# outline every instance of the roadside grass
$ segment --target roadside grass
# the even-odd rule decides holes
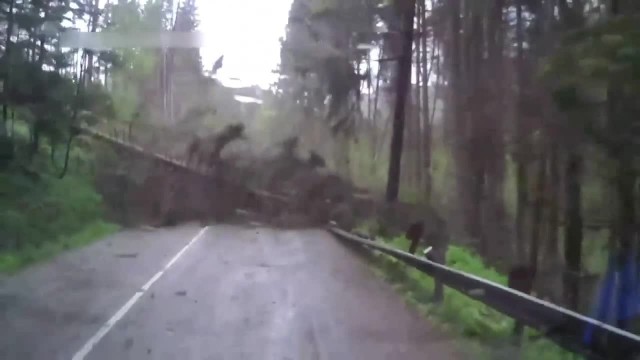
[[[40,246],[28,245],[19,250],[5,252],[0,254],[0,273],[14,273],[28,266],[41,261],[52,258],[62,252],[87,245],[119,230],[119,226],[98,220],[86,226],[81,230],[73,235],[67,237],[61,236],[54,241],[41,244]]]
[[[432,278],[394,258],[374,251],[372,258],[372,268],[376,274],[390,283],[405,298],[406,302],[413,306],[424,316],[448,333],[459,336],[464,339],[464,350],[472,354],[473,358],[486,359],[561,360],[578,359],[575,355],[571,354],[545,339],[530,339],[536,332],[528,329],[522,346],[518,351],[513,344],[512,330],[515,323],[512,319],[473,299],[457,291],[445,287],[445,298],[442,304],[436,305],[431,302],[434,286],[434,282]],[[507,280],[506,276],[485,265],[480,257],[468,249],[458,246],[450,246],[447,256],[447,264],[453,268],[505,285]],[[380,238],[388,245],[404,250],[408,249],[409,243],[403,236],[395,238]],[[359,231],[366,233],[367,228],[360,228]]]
[[[65,250],[82,246],[118,230],[118,226],[104,221],[103,198],[95,191],[92,172],[87,170],[91,164],[92,158],[80,147],[75,147],[71,150],[75,160],[64,178],[59,178],[60,169],[51,162],[47,147],[44,143],[41,150],[31,162],[18,158],[5,169],[0,172],[0,273],[11,273],[19,270],[30,264],[47,259]]]

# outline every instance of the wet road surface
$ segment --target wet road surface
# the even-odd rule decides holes
[[[138,359],[243,359],[251,360],[382,359],[460,359],[457,342],[433,329],[387,284],[375,276],[362,260],[323,230],[302,230],[290,231],[232,226],[213,226],[201,228],[194,225],[153,231],[135,230],[122,232],[88,247],[70,252],[0,282],[0,359],[71,359],[75,360]]]

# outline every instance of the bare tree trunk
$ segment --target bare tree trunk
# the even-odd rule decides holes
[[[95,0],[91,8],[90,30],[90,32],[96,32],[98,24],[99,16],[99,0]],[[86,76],[85,80],[89,83],[93,81],[94,67],[94,54],[92,50],[87,50],[87,65]]]
[[[107,65],[105,65],[103,73],[105,88],[110,91],[113,91],[113,87],[111,86],[110,85],[108,79],[109,81],[109,76],[110,74],[109,69]]]
[[[537,269],[538,267],[539,250],[541,241],[540,238],[542,223],[542,218],[544,206],[544,192],[546,188],[545,184],[547,163],[546,165],[546,157],[544,149],[541,150],[537,172],[534,204],[532,218],[532,226],[531,243],[529,257],[529,266],[533,269]]]
[[[66,143],[65,158],[63,168],[61,172],[58,177],[60,179],[64,178],[68,170],[68,166],[69,164],[71,147],[74,136],[73,132],[71,132],[68,138]]]
[[[458,155],[463,152],[465,144],[464,134],[466,133],[465,128],[465,122],[461,100],[463,88],[461,83],[462,77],[461,24],[461,0],[452,0],[448,2],[450,15],[450,24],[449,34],[451,37],[450,44],[448,44],[450,55],[450,60],[448,96],[448,102],[447,107],[452,125],[448,130],[449,134],[453,139],[453,146],[454,158],[456,162],[456,182],[457,202],[464,219],[468,194],[464,177],[465,159]]]
[[[547,195],[545,202],[548,202],[548,232],[544,258],[551,268],[561,264],[561,260],[559,250],[559,201],[561,194],[560,188],[561,184],[559,156],[559,152],[558,145],[554,137],[553,138],[549,154],[549,178]],[[550,280],[558,285],[552,285],[553,292],[552,301],[559,302],[561,293],[555,289],[560,289],[558,280]]]
[[[564,257],[566,268],[563,278],[563,288],[565,305],[573,309],[577,309],[579,304],[579,276],[581,269],[582,257],[583,223],[581,208],[581,177],[583,158],[578,140],[569,141],[564,174],[565,205],[564,252]],[[584,21],[583,1],[573,0],[571,8],[566,0],[558,0],[558,12],[566,29],[570,30],[578,28],[583,25]]]
[[[421,46],[421,40],[426,37],[426,33],[422,32],[422,26],[424,11],[422,4],[425,1],[416,1],[416,10],[418,14],[416,18],[417,25],[415,30],[421,35],[415,41],[415,54],[416,58],[415,65],[416,82],[415,89],[415,112],[412,119],[415,122],[413,135],[415,148],[413,150],[415,155],[414,162],[414,175],[416,188],[421,190],[423,181],[423,145],[422,147],[423,137],[422,120],[421,120],[423,107],[421,93],[421,80],[423,75],[421,73],[422,66],[421,65],[422,61],[421,52],[425,51]]]
[[[15,138],[15,109],[12,109],[11,112],[11,137],[14,138]]]
[[[380,85],[380,80],[382,72],[381,66],[379,66],[378,71],[376,75],[376,79],[374,99],[373,107],[372,128],[373,128],[372,135],[373,135],[372,142],[372,155],[373,159],[372,163],[371,172],[373,173],[375,169],[375,164],[378,156],[380,143],[384,141],[384,132],[380,129],[378,129],[377,117],[378,109],[378,105]],[[382,57],[383,53],[382,50],[380,56]]]
[[[7,59],[7,67],[11,66],[9,59],[11,59],[11,55],[12,45],[11,38],[13,35],[15,15],[14,12],[15,0],[11,0],[9,5],[6,36],[4,58]],[[7,136],[8,111],[9,101],[7,94],[11,92],[11,79],[9,75],[12,72],[8,69],[4,74],[3,85],[6,94],[5,95],[2,107],[2,112],[3,120],[2,127],[0,130],[0,136]]]
[[[398,73],[396,101],[394,115],[393,131],[392,136],[386,195],[386,201],[390,203],[397,201],[399,190],[404,130],[405,111],[410,81],[411,70],[414,21],[415,13],[415,0],[407,1],[406,8],[402,9],[403,17],[402,21],[404,37],[402,56],[398,64]]]
[[[422,152],[424,189],[425,195],[425,200],[429,205],[431,202],[432,183],[431,164],[432,130],[432,117],[430,111],[430,97],[429,80],[431,73],[431,68],[434,65],[428,63],[428,32],[429,28],[426,19],[426,0],[421,0],[421,12],[419,17],[421,20],[420,25],[422,36],[421,41],[422,89]],[[433,46],[433,57],[435,57],[435,43]]]
[[[618,159],[618,167],[616,179],[616,190],[619,204],[618,213],[619,224],[618,228],[619,236],[619,247],[622,254],[629,255],[632,253],[634,240],[636,212],[635,203],[636,196],[635,191],[636,175],[634,171],[633,160],[633,156],[627,152],[623,150]]]
[[[517,67],[518,91],[516,114],[516,155],[515,159],[517,163],[516,166],[517,206],[516,213],[516,255],[518,262],[523,262],[525,257],[525,226],[526,212],[528,200],[527,191],[526,155],[525,144],[526,139],[524,119],[522,111],[524,95],[524,49],[523,45],[524,39],[523,8],[522,0],[517,0],[516,11],[517,24],[516,26],[517,48]]]
[[[52,140],[50,144],[50,161],[55,167],[55,159],[57,144],[56,142]]]
[[[480,254],[488,256],[489,246],[485,231],[485,220],[486,184],[486,173],[488,161],[492,155],[491,146],[491,133],[487,129],[492,119],[487,114],[485,108],[488,87],[484,75],[487,70],[485,59],[485,38],[482,14],[476,7],[472,11],[469,25],[471,29],[468,59],[467,77],[471,83],[469,87],[472,91],[469,105],[473,110],[473,118],[469,118],[471,131],[471,147],[467,147],[467,157],[472,173],[472,188],[470,222],[470,235],[480,241]]]
[[[368,52],[367,57],[367,90],[367,120],[370,124],[371,122],[372,115],[371,112],[372,108],[371,93],[371,56],[370,52]]]
[[[467,234],[473,234],[476,220],[472,215],[476,209],[473,209],[474,172],[469,156],[471,152],[472,133],[470,128],[470,109],[473,81],[470,77],[473,61],[471,56],[473,41],[471,25],[472,9],[468,2],[463,2],[457,14],[458,29],[453,35],[457,40],[457,49],[458,53],[457,66],[457,85],[451,84],[451,90],[455,98],[454,111],[455,125],[453,135],[456,143],[453,149],[456,172],[456,189],[462,222],[462,227]]]
[[[634,240],[636,211],[635,204],[635,192],[636,174],[634,168],[633,154],[629,152],[630,143],[624,143],[617,146],[613,154],[613,158],[618,160],[618,164],[616,178],[616,186],[618,209],[617,213],[618,219],[617,231],[619,235],[619,249],[621,254],[628,255],[633,251],[633,244]],[[625,125],[620,125],[621,119],[625,118],[623,103],[630,101],[625,98],[624,93],[618,83],[610,83],[608,91],[608,122],[610,127],[617,133],[622,133]],[[615,16],[620,15],[621,7],[619,1],[615,0],[611,1],[610,15]],[[626,325],[624,322],[617,325],[624,329]],[[623,1],[623,5],[627,5]]]
[[[567,268],[563,279],[564,294],[566,305],[572,309],[577,309],[579,304],[579,287],[578,276],[581,270],[582,256],[583,223],[581,209],[581,179],[582,157],[578,151],[574,150],[569,153],[566,165],[565,196],[566,196],[564,249],[565,251],[565,261]]]
[[[35,122],[31,128],[31,141],[29,149],[29,161],[31,161],[35,155],[36,155],[39,150],[41,130],[41,126],[39,121],[35,121]]]
[[[486,157],[486,182],[484,212],[484,235],[489,243],[490,255],[498,257],[512,257],[513,238],[507,235],[505,223],[504,188],[505,166],[504,124],[506,116],[504,110],[506,101],[504,96],[505,60],[504,52],[505,44],[505,24],[503,12],[505,5],[503,0],[495,0],[488,4],[486,9],[488,20],[486,32],[487,53],[488,57],[485,68],[484,73],[492,78],[488,82],[487,78],[482,79],[486,86],[486,120],[487,124],[486,135],[489,140],[485,142],[489,151]]]
[[[407,103],[405,113],[405,123],[403,147],[401,169],[401,177],[400,186],[413,187],[414,177],[413,179],[414,162],[413,162],[415,155],[413,151],[415,148],[414,140],[415,126],[414,118],[415,110],[415,106],[412,89],[410,88],[407,95]]]

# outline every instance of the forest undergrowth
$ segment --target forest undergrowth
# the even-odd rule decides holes
[[[433,278],[408,265],[388,255],[373,251],[370,264],[375,274],[390,283],[409,305],[417,309],[420,314],[438,326],[441,331],[461,339],[465,343],[460,348],[467,352],[472,352],[475,359],[513,359],[517,352],[522,360],[565,360],[576,359],[575,355],[565,351],[548,340],[537,338],[538,333],[527,328],[522,347],[518,349],[514,344],[513,331],[514,323],[512,319],[456,290],[446,288],[443,303],[435,305],[432,301],[434,286]],[[478,276],[505,286],[508,278],[488,265],[473,251],[461,246],[450,246],[447,255],[447,264],[455,269]],[[388,245],[401,250],[406,250],[410,243],[403,236],[393,238],[376,238]],[[365,224],[356,230],[366,234],[372,229]]]
[[[0,235],[3,239],[0,251],[0,272],[10,273],[20,270],[26,266],[52,257],[65,250],[76,248],[86,245],[118,230],[119,226],[106,220],[103,200],[94,187],[93,174],[93,160],[88,150],[77,145],[71,149],[69,169],[63,178],[59,178],[64,155],[62,150],[52,158],[49,144],[42,144],[42,148],[30,160],[25,157],[16,157],[7,168],[0,172]],[[15,129],[15,146],[20,147],[26,145],[27,128],[19,125]],[[27,154],[25,150],[17,154]]]

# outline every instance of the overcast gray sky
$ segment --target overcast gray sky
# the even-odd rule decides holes
[[[226,86],[245,86],[258,85],[266,89],[278,76],[272,72],[280,62],[280,38],[284,36],[292,0],[197,0],[198,12],[200,23],[199,31],[205,36],[200,51],[205,69],[210,69],[219,56],[224,54],[224,64],[218,75]],[[152,40],[148,34],[137,37],[127,33],[125,37],[106,38],[103,34],[87,33],[86,24],[76,24],[83,33],[76,36],[68,33],[63,46],[80,47],[110,48],[114,46],[150,46],[149,43],[158,44],[159,38]],[[231,82],[225,79],[238,77],[239,81]],[[183,40],[178,40],[178,47],[183,44]]]
[[[205,47],[200,50],[205,69],[210,69],[212,65],[219,56],[224,54],[224,66],[217,74],[224,78],[241,78],[242,84],[251,85],[256,84],[266,88],[277,77],[270,72],[275,69],[280,59],[280,46],[279,39],[284,33],[292,0],[198,0],[200,26],[200,30],[205,33]]]

